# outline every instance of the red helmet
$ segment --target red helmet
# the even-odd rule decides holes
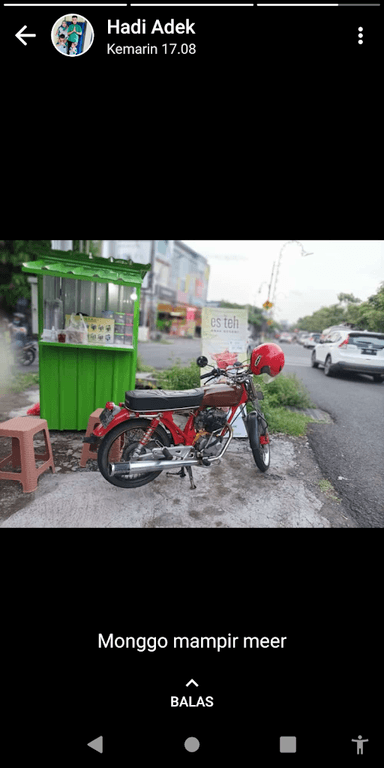
[[[255,348],[252,352],[251,357],[251,362],[250,366],[253,374],[257,375],[265,373],[273,377],[277,376],[283,369],[285,361],[284,354],[280,346],[274,343],[264,343]]]

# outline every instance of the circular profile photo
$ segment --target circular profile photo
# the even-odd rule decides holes
[[[93,44],[94,36],[93,28],[89,21],[84,17],[75,13],[71,13],[62,16],[56,21],[52,28],[51,35],[52,42],[57,51],[62,55],[76,57],[86,53]]]

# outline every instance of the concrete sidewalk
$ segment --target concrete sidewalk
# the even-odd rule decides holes
[[[30,495],[30,502],[3,522],[1,528],[36,527],[81,527],[213,528],[303,528],[357,527],[343,508],[332,488],[325,483],[306,438],[292,438],[277,435],[271,437],[271,467],[264,475],[256,467],[248,441],[234,439],[221,463],[208,468],[193,468],[196,490],[190,490],[189,478],[167,477],[164,471],[153,483],[136,489],[121,489],[111,485],[97,472],[77,472],[63,475],[47,473],[40,477],[37,491]]]

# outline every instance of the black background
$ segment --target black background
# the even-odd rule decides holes
[[[292,211],[308,224],[309,216],[320,229],[324,222],[339,236],[346,233],[338,228],[343,217],[348,228],[374,222],[377,129],[380,124],[380,44],[382,8],[218,8],[174,9],[82,8],[81,4],[75,8],[1,8],[1,52],[3,59],[2,105],[4,110],[2,171],[5,175],[5,214],[8,224],[21,222],[37,228],[42,221],[62,220],[69,214],[72,221],[88,217],[112,226],[126,222],[162,224],[164,216],[189,222],[192,216],[211,233],[213,219],[244,237],[238,225],[251,227],[255,215],[259,226],[289,226]],[[64,13],[84,13],[94,27],[95,40],[89,51],[78,57],[67,57],[54,50],[50,31]],[[195,20],[196,36],[107,36],[107,18],[130,21],[144,16],[149,30],[152,19]],[[197,54],[106,55],[107,43],[115,41],[122,45],[129,44],[196,43]],[[27,38],[25,47],[14,35],[25,25],[37,38]],[[363,26],[364,44],[358,46],[358,26]],[[365,200],[362,213],[359,195]]]
[[[290,59],[302,59],[303,66],[316,66],[313,56],[319,57],[325,62],[329,56],[347,55],[346,64],[355,62],[363,66],[379,57],[378,45],[380,40],[383,8],[374,7],[240,7],[156,8],[118,7],[90,8],[70,5],[57,8],[2,8],[4,30],[2,44],[2,51],[29,70],[28,77],[34,74],[44,76],[45,68],[49,66],[50,74],[59,77],[88,77],[91,71],[98,77],[108,79],[108,90],[112,85],[108,78],[116,78],[123,82],[140,76],[157,77],[158,71],[173,77],[193,71],[204,91],[204,79],[210,74],[218,76],[222,67],[252,84],[258,82],[260,76],[268,79],[268,71],[278,63],[284,67]],[[61,15],[73,12],[85,16],[93,26],[95,35],[94,43],[87,53],[76,58],[76,72],[59,53],[53,54],[51,31]],[[164,23],[172,18],[182,23],[187,18],[195,22],[196,35],[150,35],[149,32],[157,18]],[[147,35],[107,35],[107,19],[131,23],[145,17],[147,24]],[[120,45],[158,45],[158,55],[107,55],[107,44],[115,42]],[[163,43],[196,43],[197,53],[193,55],[162,55],[161,45]],[[27,25],[26,33],[36,33],[36,38],[26,38],[26,47],[14,36],[23,25]],[[358,26],[363,26],[363,45],[358,44]],[[207,69],[212,67],[216,70],[210,73]]]
[[[369,738],[362,760],[377,765],[381,747],[380,696],[382,688],[380,536],[367,531],[231,531],[227,534],[124,531],[16,531],[1,561],[2,749],[11,753],[10,765],[32,760],[43,766],[164,762],[177,766],[197,762],[201,765],[292,762],[310,765],[318,758],[346,765],[358,759],[351,738]],[[379,238],[380,196],[377,188],[379,108],[381,8],[254,8],[145,11],[145,18],[196,19],[196,56],[106,56],[108,9],[83,9],[96,30],[93,48],[75,61],[54,51],[50,36],[61,9],[2,8],[3,103],[3,225],[9,236],[51,237],[62,228],[79,234],[97,224],[103,237],[145,236],[169,228],[177,235],[223,238],[276,238],[295,226],[303,238]],[[286,649],[175,652],[170,648],[155,653],[97,649],[98,632],[120,636],[193,636],[288,636]],[[194,695],[214,696],[214,708],[170,708],[170,695]],[[297,735],[298,753],[289,757],[278,753],[279,736]],[[23,25],[38,35],[23,46],[14,36]],[[200,739],[201,750],[191,755],[182,746],[189,735]],[[138,9],[114,9],[112,18],[139,17]],[[88,748],[87,742],[104,735],[103,756]],[[140,44],[138,36],[121,36],[119,44]],[[364,27],[364,45],[357,45],[357,26]],[[200,688],[184,687],[192,676]],[[82,14],[82,5],[62,10]],[[364,435],[361,450],[369,450],[369,439]],[[167,36],[166,42],[186,41]]]
[[[378,700],[382,684],[379,600],[375,569],[371,566],[369,577],[361,564],[365,548],[364,530],[345,534],[317,532],[316,542],[309,531],[283,532],[251,531],[232,531],[218,540],[208,531],[206,536],[168,532],[160,543],[161,533],[139,532],[60,532],[61,543],[68,544],[67,557],[60,554],[50,533],[41,537],[48,548],[43,568],[36,567],[24,587],[3,603],[3,656],[8,662],[10,676],[3,689],[3,751],[9,747],[17,763],[33,754],[41,765],[94,764],[97,760],[111,766],[140,760],[144,764],[166,760],[169,765],[260,762],[277,765],[283,760],[306,766],[315,759],[349,765],[357,759],[356,745],[350,741],[360,735],[370,740],[364,747],[364,762],[378,765],[382,730]],[[98,633],[123,637],[167,637],[168,648],[142,652],[132,649],[98,649]],[[173,650],[173,636],[227,636],[239,635],[238,648],[221,650]],[[242,650],[242,636],[287,637],[284,648]],[[170,708],[171,696],[214,696],[213,708]],[[297,753],[288,758],[279,754],[279,737],[296,735]],[[198,753],[186,753],[183,742],[191,735],[200,740]],[[103,735],[104,751],[101,756],[86,744]],[[200,687],[185,687],[192,677]],[[261,555],[260,532],[264,535]]]

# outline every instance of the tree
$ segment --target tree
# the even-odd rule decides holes
[[[348,319],[357,329],[373,331],[384,333],[384,282],[382,282],[376,294],[369,297],[368,300],[358,305],[349,306],[348,311]]]
[[[301,330],[317,332],[321,332],[326,328],[330,326],[346,322],[346,310],[339,305],[341,304],[337,304],[327,307],[322,307],[311,315],[299,319],[296,325]]]
[[[297,325],[300,330],[315,331],[322,332],[325,328],[342,323],[348,323],[361,330],[367,330],[380,332],[384,332],[384,281],[380,286],[377,293],[369,297],[367,301],[363,302],[352,294],[340,293],[337,297],[340,303],[327,307],[323,307],[312,314],[299,319]],[[341,304],[345,304],[344,308]]]
[[[50,248],[51,240],[4,240],[0,242],[0,305],[4,310],[9,312],[13,310],[16,306],[18,299],[30,299],[30,286],[27,279],[27,274],[21,271],[21,266],[23,262],[30,259],[36,248],[42,246]]]
[[[347,308],[350,304],[362,303],[360,299],[355,297],[354,296],[353,294],[341,293],[337,295],[338,300],[340,304],[346,303],[345,304]]]
[[[260,333],[264,321],[263,310],[260,308],[249,304],[245,305],[241,305],[221,300],[220,305],[221,308],[246,309],[248,310],[248,323],[254,327],[255,333]]]

